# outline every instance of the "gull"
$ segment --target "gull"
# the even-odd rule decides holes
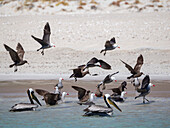
[[[42,50],[41,54],[44,55],[44,49],[51,48],[51,47],[55,47],[56,46],[52,43],[50,43],[50,33],[51,35],[50,26],[48,22],[47,22],[44,28],[44,34],[42,39],[40,39],[32,35],[31,36],[32,38],[36,40],[36,41],[42,45],[42,47],[36,50],[38,51],[42,49]]]

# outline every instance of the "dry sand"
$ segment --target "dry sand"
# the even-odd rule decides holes
[[[0,17],[0,22],[1,26],[0,31],[0,74],[56,74],[57,75],[69,74],[73,73],[70,69],[85,63],[95,56],[96,57],[104,60],[113,66],[111,71],[95,68],[90,71],[93,73],[98,73],[101,75],[111,73],[115,71],[120,71],[120,75],[129,75],[129,71],[124,66],[119,59],[123,60],[134,67],[137,58],[141,53],[144,57],[144,64],[141,70],[146,74],[153,75],[170,75],[170,27],[169,23],[170,19],[170,12],[155,12],[153,13],[128,13],[96,14],[74,14],[31,16],[20,16]],[[25,54],[25,58],[30,63],[29,67],[26,63],[24,66],[18,67],[18,72],[13,73],[13,69],[8,67],[12,62],[8,53],[3,46],[4,43],[15,49],[18,42],[22,44],[26,52]],[[46,22],[49,22],[51,27],[51,42],[55,43],[56,47],[46,50],[44,57],[40,54],[42,53],[35,51],[41,46],[31,38],[32,34],[38,37],[42,37],[43,32],[43,28]],[[104,46],[105,41],[112,38],[113,36],[116,37],[117,44],[122,48],[110,51],[104,56],[99,52]]]

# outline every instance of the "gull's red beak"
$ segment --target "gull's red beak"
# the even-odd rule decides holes
[[[117,80],[114,81],[117,82]]]
[[[120,48],[119,46],[118,48]]]
[[[155,87],[155,85],[152,86]]]
[[[69,93],[66,94],[69,95]]]

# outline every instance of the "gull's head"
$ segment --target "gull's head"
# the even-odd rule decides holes
[[[50,44],[51,47],[55,47],[55,44],[51,43]]]
[[[121,48],[116,44],[114,44],[113,47],[116,48]]]
[[[101,67],[101,64],[98,62],[93,65]]]
[[[66,92],[63,92],[62,95],[62,99],[61,97],[62,102],[65,102],[65,96],[70,94]]]
[[[60,76],[59,81],[65,80],[61,77]]]
[[[62,95],[65,96],[70,94],[66,92],[63,92]]]
[[[155,85],[151,83],[150,82],[148,86],[150,87],[154,86],[152,87],[155,87]]]
[[[128,92],[125,91],[121,92],[121,97],[123,98],[125,94],[128,94],[126,93]]]
[[[128,93],[125,91],[122,92],[123,96],[124,95]]]
[[[115,81],[116,82],[117,82],[116,78],[113,76],[111,76],[111,80]]]

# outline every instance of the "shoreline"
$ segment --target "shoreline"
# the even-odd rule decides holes
[[[58,79],[57,80],[61,77],[64,79],[69,81],[70,80],[74,80],[74,78],[70,78],[68,77],[72,74],[40,74],[36,73],[32,74],[34,73],[22,74],[23,73],[19,74],[12,74],[12,73],[10,74],[0,74],[0,81],[5,81],[22,80],[54,80]],[[78,78],[78,80],[85,81],[97,81],[95,80],[99,81],[103,80],[109,73],[106,75],[90,76],[88,76],[88,75],[83,78]],[[155,80],[157,81],[161,80],[165,80],[169,81],[170,79],[170,75],[149,75],[151,78],[151,80]],[[118,80],[122,80],[131,81],[126,79],[129,74],[127,75],[121,75],[117,74],[116,76],[115,74],[115,78]],[[142,75],[139,79],[141,80],[145,77],[143,76]]]
[[[28,80],[19,79],[21,80],[0,81],[0,98],[11,98],[24,97],[22,96],[27,97],[26,91],[28,88],[39,89],[37,88],[46,90],[50,92],[54,92],[54,86],[58,83],[58,79],[54,79],[36,80],[37,79],[31,80],[26,79]],[[90,90],[91,92],[95,92],[96,90],[96,85],[100,83],[101,80],[94,79],[92,80],[82,79],[78,79],[78,81],[76,83],[73,78],[68,80],[66,79],[63,80],[63,84],[64,88],[61,90],[67,92],[70,94],[69,97],[77,97],[77,91],[76,91],[70,86],[77,86],[85,88],[86,90]],[[153,79],[151,76],[151,82],[156,86],[151,88],[151,91],[148,97],[163,97],[170,98],[170,88],[169,83],[170,85],[170,80],[163,80]],[[117,82],[113,82],[109,84],[106,85],[106,89],[104,90],[103,91],[101,86],[101,90],[104,94],[109,93],[107,94],[112,94],[112,91],[108,89],[119,87],[124,80],[120,79],[118,79]],[[127,95],[125,96],[130,97],[134,97],[137,95],[138,95],[130,81],[127,81],[127,91],[126,89]]]

